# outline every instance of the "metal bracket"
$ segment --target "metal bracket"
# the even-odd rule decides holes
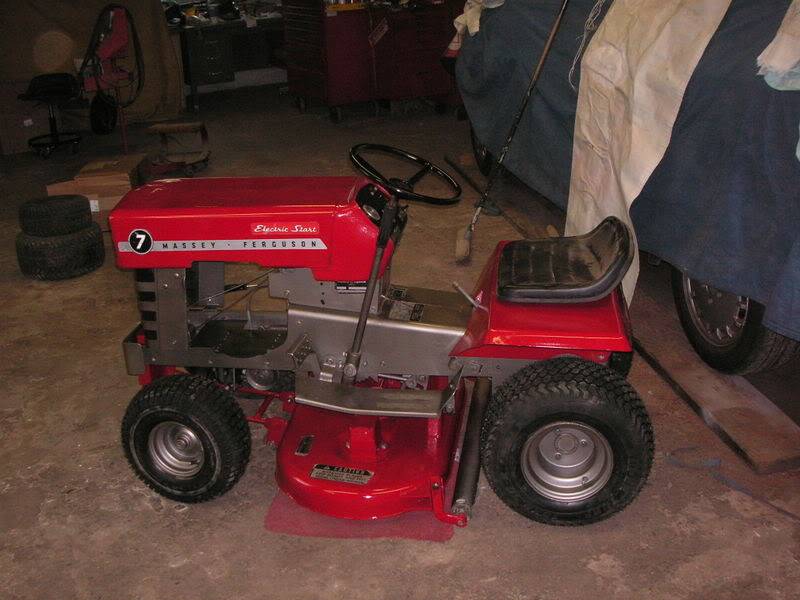
[[[455,408],[455,397],[462,378],[463,365],[454,376],[451,378],[447,387],[442,394],[442,412],[450,414],[454,412]]]
[[[310,354],[314,353],[314,351],[311,339],[306,333],[303,333],[291,346],[288,350],[287,354],[291,357],[296,367],[300,367]]]
[[[359,387],[335,382],[329,383],[308,377],[297,377],[295,403],[351,414],[377,416],[412,417],[434,419],[439,418],[441,409],[449,395],[448,390],[427,390]]]

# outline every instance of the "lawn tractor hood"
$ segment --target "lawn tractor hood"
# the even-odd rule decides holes
[[[357,193],[370,184],[369,180],[349,177],[276,177],[272,178],[207,178],[163,180],[148,184],[129,192],[111,213],[109,220],[118,267],[126,269],[187,268],[200,261],[254,263],[264,267],[291,268],[310,268],[318,281],[363,281],[367,279],[374,254],[378,229],[361,208]],[[390,259],[394,246],[390,243],[383,261],[384,268]]]

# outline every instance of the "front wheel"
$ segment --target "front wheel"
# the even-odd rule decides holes
[[[502,386],[491,400],[484,420],[481,444],[482,464],[489,483],[501,500],[518,513],[530,519],[552,525],[584,525],[605,519],[625,508],[638,494],[648,477],[654,453],[653,429],[643,403],[630,385],[620,376],[605,366],[574,358],[560,358],[526,366]]]
[[[744,374],[760,372],[777,368],[800,356],[800,343],[770,330],[762,324],[765,307],[747,297],[719,290],[701,281],[694,279],[677,269],[673,268],[672,277],[673,296],[682,327],[689,341],[699,356],[710,366],[722,372]]]
[[[243,473],[249,460],[251,442],[248,424],[242,411],[231,394],[204,377],[188,375],[177,375],[159,379],[143,388],[132,400],[126,412],[121,429],[122,445],[130,465],[143,482],[163,496],[180,502],[195,503],[206,501],[225,493],[236,483]]]

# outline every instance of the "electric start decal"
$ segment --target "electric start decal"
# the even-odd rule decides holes
[[[285,222],[283,223],[251,223],[251,233],[263,235],[278,234],[284,234],[288,235],[295,234],[319,234],[319,224],[316,222]]]
[[[364,485],[368,483],[372,477],[374,473],[368,470],[321,464],[315,464],[310,474],[311,478],[321,479],[359,485]]]
[[[328,246],[319,238],[258,238],[239,240],[154,240],[149,232],[139,229],[131,232],[127,241],[120,241],[117,246],[119,252],[133,252],[139,254],[146,254],[150,252],[212,251],[314,250],[326,250]]]

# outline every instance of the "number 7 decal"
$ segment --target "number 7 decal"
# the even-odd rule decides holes
[[[138,254],[146,254],[152,249],[153,243],[153,239],[149,232],[142,229],[132,230],[128,238],[128,243],[133,251]]]

